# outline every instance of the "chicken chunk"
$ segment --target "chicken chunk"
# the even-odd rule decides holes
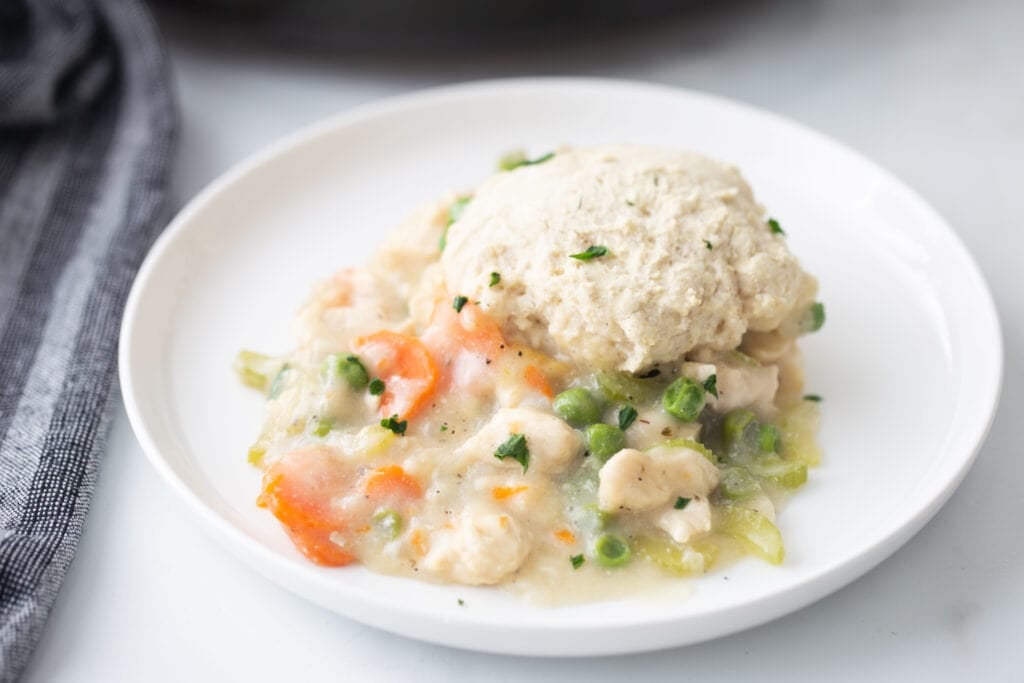
[[[645,511],[663,505],[678,496],[688,497],[707,496],[718,483],[719,475],[718,469],[701,454],[687,447],[657,449],[653,454],[627,448],[616,453],[600,470],[598,497],[600,509],[604,511]]]
[[[431,548],[420,566],[429,572],[449,580],[470,585],[485,585],[498,583],[521,566],[529,554],[531,545],[527,532],[517,520],[509,515],[486,509],[468,508],[459,518],[452,529],[441,529],[433,534]]]
[[[773,402],[779,386],[778,367],[774,365],[761,365],[754,362],[747,364],[725,362],[722,358],[713,363],[703,362],[683,362],[681,374],[702,384],[712,374],[716,375],[717,398],[711,394],[707,394],[707,405],[718,413],[723,414],[738,408],[750,406],[761,416],[771,416],[775,410]]]
[[[667,505],[662,511],[655,513],[655,525],[669,534],[673,540],[679,543],[686,543],[693,538],[711,531],[712,524],[710,503],[706,496],[693,496],[683,510],[675,509],[673,504]]]
[[[497,448],[513,434],[524,434],[529,452],[529,473],[550,474],[563,471],[570,462],[582,453],[583,447],[579,434],[558,417],[537,410],[525,408],[507,408],[501,410],[478,432],[464,443],[456,452],[456,457],[464,462],[479,461],[510,467],[520,467],[519,463],[510,458],[499,460],[494,455]]]

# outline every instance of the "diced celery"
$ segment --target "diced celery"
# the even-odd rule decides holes
[[[744,438],[746,432],[752,425],[756,427],[756,421],[754,413],[747,409],[737,409],[728,413],[723,420],[722,425],[723,440],[727,450],[733,450],[741,444]]]
[[[243,383],[258,390],[266,392],[272,379],[279,371],[282,365],[281,361],[267,355],[248,350],[240,350],[233,361],[233,368]]]
[[[718,464],[718,459],[712,451],[702,444],[692,439],[671,439],[648,449],[649,452],[661,449],[684,448],[692,450],[701,454],[712,463]]]
[[[382,509],[375,513],[372,519],[374,528],[384,536],[389,539],[394,539],[398,537],[402,528],[402,517],[396,511],[389,509]]]
[[[652,400],[656,394],[658,388],[656,384],[639,378],[629,373],[621,372],[598,371],[595,376],[596,381],[600,390],[607,400],[617,402],[643,403]]]
[[[313,434],[320,437],[324,437],[328,435],[333,428],[333,420],[322,418],[317,421],[313,430]]]
[[[819,422],[819,409],[817,403],[805,400],[783,411],[779,421],[782,442],[781,453],[785,459],[804,463],[809,466],[819,465],[821,458],[821,450],[816,441],[816,434]]]
[[[713,510],[713,524],[717,531],[737,539],[753,554],[772,564],[778,565],[782,563],[785,553],[782,535],[776,526],[765,517],[752,509],[730,506],[715,506]]]
[[[633,545],[638,554],[667,572],[681,576],[691,576],[703,574],[711,568],[717,555],[717,546],[705,539],[698,539],[699,543],[679,544],[667,539],[647,537],[635,538]]]
[[[751,497],[761,492],[761,488],[757,478],[746,469],[741,467],[729,467],[723,471],[721,480],[718,485],[718,493],[727,500],[743,500]]]
[[[807,482],[807,466],[804,462],[786,460],[774,455],[766,455],[755,460],[746,467],[750,473],[785,489],[795,489]]]
[[[248,449],[247,458],[248,463],[257,467],[261,467],[266,453],[266,448],[257,443],[252,446]]]
[[[371,457],[378,455],[385,451],[397,438],[396,434],[389,430],[382,427],[378,424],[372,424],[364,427],[359,431],[356,437],[356,452],[363,454],[364,456]]]

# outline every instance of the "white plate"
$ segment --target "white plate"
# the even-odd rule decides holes
[[[994,412],[1001,380],[1002,348],[996,313],[983,279],[954,233],[928,205],[888,173],[817,133],[746,106],[680,90],[625,82],[557,79],[486,82],[423,92],[341,115],[278,143],[217,180],[184,209],[156,244],[141,270],[129,300],[121,340],[121,380],[129,418],[152,464],[229,549],[275,582],[316,603],[371,625],[419,639],[483,651],[538,655],[585,655],[641,651],[700,641],[768,621],[823,597],[867,571],[911,538],[949,497],[974,459]],[[254,505],[260,475],[244,462],[247,447],[259,428],[263,400],[237,382],[229,366],[239,347],[283,352],[293,345],[291,320],[313,282],[344,265],[362,263],[379,238],[415,206],[451,189],[470,188],[490,173],[499,154],[522,144],[539,153],[564,143],[582,145],[608,142],[638,142],[697,150],[739,165],[761,201],[786,227],[789,243],[809,271],[819,276],[829,318],[823,331],[804,342],[809,390],[823,395],[825,460],[779,518],[789,554],[783,568],[752,560],[693,582],[692,597],[644,598],[561,608],[535,608],[499,591],[430,585],[373,574],[362,568],[321,569],[298,556],[272,517]]]

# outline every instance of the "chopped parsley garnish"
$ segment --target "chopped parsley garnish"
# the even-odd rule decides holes
[[[439,239],[439,250],[443,252],[446,247],[448,230],[452,224],[460,218],[465,208],[472,200],[472,196],[467,196],[456,199],[449,208],[448,213],[448,221]]]
[[[570,557],[570,561],[572,566],[574,570],[577,569],[584,564],[585,559],[582,554],[578,554]]]
[[[520,433],[514,433],[494,451],[494,456],[502,461],[507,458],[511,458],[521,464],[524,473],[528,470],[530,454],[525,435]]]
[[[709,251],[713,250],[713,246],[711,242],[709,240],[705,239],[704,238],[703,242],[707,250]]]
[[[380,396],[385,390],[385,383],[378,378],[372,379],[369,384],[369,391],[371,395],[376,396]]]
[[[448,425],[446,424],[442,424],[440,428],[441,433],[442,432],[446,432],[448,429]]]
[[[590,246],[583,252],[575,254],[571,254],[569,257],[583,261],[589,261],[595,258],[605,257],[608,253],[608,249],[604,246]]]
[[[819,395],[813,394],[808,394],[803,397],[803,400],[813,402],[821,402],[823,398]]]
[[[703,386],[706,392],[717,398],[719,397],[717,389],[717,374],[712,374],[703,382]]]
[[[461,312],[464,306],[468,302],[468,298],[460,295],[455,297],[453,301],[453,307],[456,312]]]
[[[489,287],[493,287],[499,284],[501,280],[501,275],[497,272],[491,272],[490,275]]]
[[[768,218],[768,226],[772,234],[779,234],[785,236],[785,232],[782,228],[777,220],[773,218]]]
[[[681,497],[677,497],[677,498],[673,506],[673,508],[677,510],[681,510],[685,509],[690,502],[690,498]]]
[[[461,606],[465,606],[465,603],[463,599],[459,598],[457,600],[458,605]]]
[[[408,424],[408,420],[403,420],[399,421],[397,413],[391,416],[381,420],[380,425],[385,428],[400,436],[405,434]]]
[[[619,427],[623,432],[631,426],[638,416],[638,412],[632,406],[627,404],[618,412],[618,421]]]
[[[499,169],[503,171],[510,171],[520,167],[540,164],[549,160],[555,156],[555,152],[550,152],[534,159],[528,159],[520,149],[505,155],[499,160]]]

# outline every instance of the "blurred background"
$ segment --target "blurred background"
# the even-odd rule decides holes
[[[411,642],[358,626],[294,599],[243,568],[181,514],[179,501],[145,462],[119,408],[88,528],[26,680],[140,680],[155,671],[166,679],[278,680],[336,675],[342,680],[623,680],[629,678],[723,680],[954,680],[981,673],[988,680],[1020,680],[1024,655],[1015,638],[1024,624],[1024,552],[1019,545],[1020,442],[1015,423],[1024,407],[1024,308],[1019,271],[1024,249],[1016,208],[1024,178],[1024,2],[929,0],[721,0],[596,2],[375,0],[371,2],[242,0],[162,0],[152,5],[169,53],[181,111],[181,132],[173,191],[177,207],[241,158],[305,124],[379,98],[436,85],[483,78],[542,75],[580,75],[638,79],[708,92],[754,104],[825,132],[894,172],[939,209],[971,250],[988,279],[1002,317],[1007,351],[1004,397],[992,434],[959,493],[919,535],[880,567],[821,603],[763,627],[688,649],[607,660],[524,660],[457,652]],[[154,533],[189,559],[158,571],[167,560],[149,540]],[[128,590],[138,601],[114,615],[102,596]],[[126,508],[147,524],[124,522]],[[271,631],[284,640],[271,648]]]

